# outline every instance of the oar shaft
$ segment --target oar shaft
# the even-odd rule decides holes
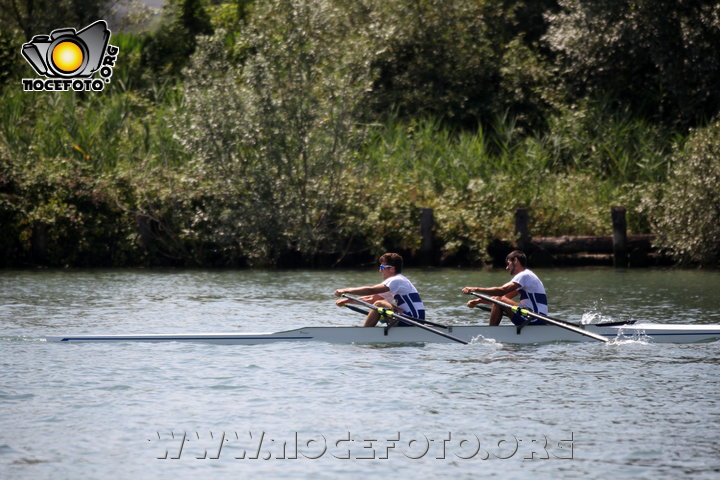
[[[370,312],[368,311],[356,306],[348,304],[345,304],[344,306],[349,309],[358,313],[360,313],[366,315]]]
[[[406,320],[413,320],[420,323],[431,326],[448,330],[450,328],[448,326],[430,321],[424,319],[420,319],[403,314],[395,314],[395,316],[401,317]],[[355,306],[351,304],[345,304],[344,306],[356,312],[361,313],[366,315],[370,312],[359,307]],[[354,298],[352,299],[359,302],[362,300]],[[344,295],[342,295],[346,298],[351,298]]]
[[[486,295],[475,292],[470,292],[472,295],[500,306],[515,311],[519,310],[521,314],[545,321],[557,326],[597,340],[605,343],[609,340],[602,336],[567,323],[547,316],[541,315],[521,307],[515,306],[488,296]]]
[[[468,342],[459,338],[440,331],[419,322],[402,314],[396,313],[364,301],[360,299],[349,296],[346,294],[342,294],[342,296],[374,310],[382,315],[383,314],[396,317],[410,324],[438,335],[463,344],[468,344]]]

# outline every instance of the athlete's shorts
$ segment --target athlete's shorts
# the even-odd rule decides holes
[[[525,324],[526,325],[545,325],[548,323],[543,320],[540,320],[536,318],[522,315],[519,311],[515,311],[511,319],[512,323],[518,326]],[[533,310],[525,307],[521,307],[527,310],[531,311]],[[524,323],[528,320],[529,318],[529,323]]]
[[[399,327],[408,327],[415,326],[411,324],[402,320],[401,317],[394,317],[394,321],[396,321],[394,326]],[[387,323],[388,319],[384,316],[380,316],[380,322],[383,323]],[[393,310],[397,313],[405,314],[406,315],[410,316],[412,315],[408,312],[398,312],[398,310],[394,308]]]

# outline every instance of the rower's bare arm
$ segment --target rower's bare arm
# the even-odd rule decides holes
[[[351,288],[338,289],[334,292],[335,296],[340,296],[344,294],[355,295],[378,295],[386,292],[390,289],[385,285],[381,283],[377,285],[371,286],[367,286]]]
[[[503,296],[507,298],[511,299],[518,295],[518,289],[514,289],[516,290],[511,291]]]
[[[474,292],[486,295],[493,296],[515,296],[520,285],[516,283],[511,281],[500,287],[464,287],[462,291],[465,294],[469,294]]]
[[[386,300],[380,295],[369,295],[365,296],[359,298],[366,302],[375,304],[377,301]]]
[[[499,297],[503,297],[508,300],[516,296],[520,287],[517,283],[511,281],[500,287],[490,287],[486,288],[480,287],[466,287],[462,289],[463,293],[468,294],[475,292],[490,296]],[[466,306],[473,308],[482,303],[490,303],[489,301],[479,298],[475,298],[468,301]]]

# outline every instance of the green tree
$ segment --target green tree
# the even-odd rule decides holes
[[[476,125],[479,119],[492,117],[496,104],[495,94],[499,80],[499,54],[488,37],[482,2],[471,0],[431,0],[425,1],[389,0],[368,3],[372,7],[371,18],[378,26],[378,50],[373,61],[380,74],[373,89],[379,112],[396,111],[401,117],[424,116],[436,116],[455,124],[471,126]]]
[[[518,126],[535,129],[544,127],[543,111],[549,107],[552,85],[548,63],[537,42],[545,32],[544,10],[556,8],[555,0],[528,3],[516,0],[431,0],[427,1],[403,0],[366,1],[370,20],[377,28],[377,44],[374,62],[380,73],[374,89],[377,113],[392,112],[402,118],[425,116],[435,117],[452,126],[474,129],[478,124],[489,126],[502,116],[516,117]]]
[[[720,121],[716,121],[709,126],[692,131],[686,143],[676,149],[674,166],[667,185],[663,189],[660,201],[653,204],[648,210],[655,219],[654,230],[657,245],[670,252],[678,262],[686,264],[699,264],[709,266],[720,266],[720,203],[716,197],[720,187]]]
[[[169,0],[164,6],[162,22],[157,31],[150,35],[143,46],[143,59],[156,74],[167,75],[177,75],[186,64],[196,48],[196,36],[201,35],[210,35],[213,31],[210,18],[205,8],[203,0]]]
[[[720,4],[714,0],[560,0],[561,11],[547,16],[551,27],[545,39],[551,49],[557,53],[559,72],[575,99],[587,96],[610,96],[630,106],[633,111],[653,118],[669,125],[686,126],[706,121],[720,111],[720,90],[716,86],[720,75]]]
[[[364,104],[364,94],[371,84],[367,46],[358,35],[349,17],[331,1],[313,0],[281,0],[259,5],[243,37],[248,54],[244,64],[230,67],[225,56],[223,32],[202,41],[188,71],[185,109],[178,111],[178,130],[184,131],[181,141],[196,158],[195,175],[204,182],[211,194],[195,215],[190,230],[200,231],[226,252],[239,251],[247,254],[246,261],[253,264],[273,263],[283,255],[296,255],[305,263],[324,251],[336,251],[337,210],[342,174],[352,163],[363,129],[356,121]]]

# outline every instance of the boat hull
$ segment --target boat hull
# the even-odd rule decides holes
[[[252,345],[292,341],[296,342],[317,341],[332,343],[381,344],[396,343],[456,343],[449,339],[417,327],[397,327],[387,330],[382,327],[305,327],[286,331],[266,333],[228,333],[93,335],[47,336],[46,341],[68,343],[89,342],[185,342],[233,345]],[[657,343],[687,343],[708,342],[720,339],[720,325],[633,324],[620,326],[584,326],[586,330],[603,336],[611,340],[633,340]],[[557,326],[526,326],[519,333],[515,326],[455,326],[443,331],[465,341],[478,343],[488,341],[511,344],[523,344],[565,342],[598,342],[593,339]]]

